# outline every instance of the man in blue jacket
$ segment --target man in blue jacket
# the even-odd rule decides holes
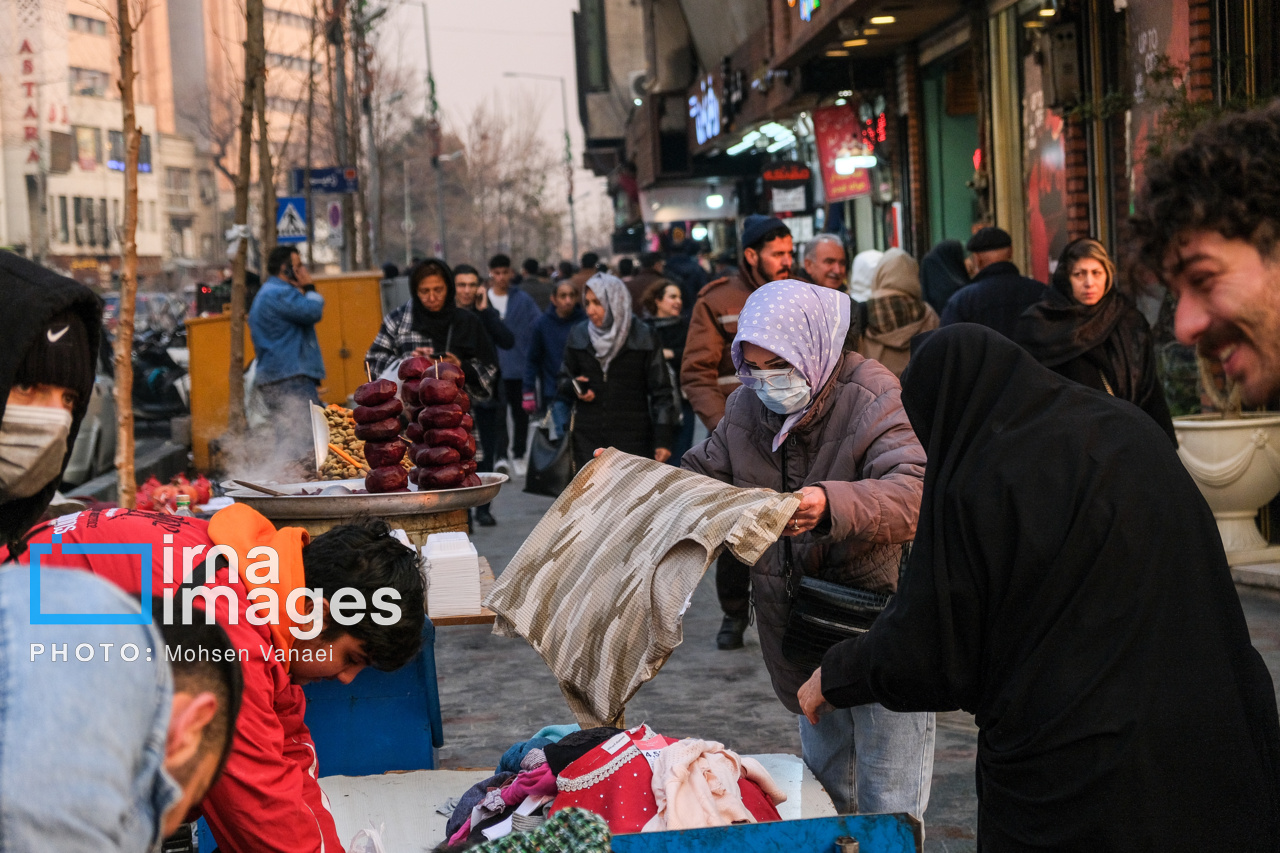
[[[570,405],[557,397],[557,383],[569,332],[574,325],[586,319],[586,315],[577,301],[577,292],[571,282],[561,281],[551,296],[552,304],[535,325],[527,356],[523,382],[523,407],[525,412],[531,414],[538,410],[537,393],[541,379],[542,408],[550,406],[557,433],[562,435],[569,425]]]
[[[509,407],[515,432],[510,437],[510,456],[513,462],[508,462],[508,441],[499,438],[499,451],[494,470],[501,471],[505,466],[507,474],[525,475],[524,457],[528,435],[528,416],[522,406],[522,386],[530,343],[540,312],[533,298],[519,289],[511,286],[512,274],[510,259],[504,254],[497,254],[489,260],[489,301],[498,311],[504,324],[515,337],[515,346],[509,349],[500,349],[498,354],[502,377],[504,409]],[[505,414],[499,419],[505,427]]]
[[[287,448],[292,456],[303,457],[311,445],[310,430],[303,428],[309,421],[308,403],[320,403],[316,385],[325,378],[324,365],[314,327],[323,315],[324,299],[317,291],[295,247],[278,245],[268,256],[267,269],[269,277],[254,300],[249,315],[249,324],[256,356],[256,382],[270,411],[279,446]]]

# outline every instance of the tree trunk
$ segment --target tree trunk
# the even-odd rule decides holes
[[[230,319],[230,361],[228,369],[228,432],[233,436],[241,435],[248,429],[244,406],[244,344],[246,288],[245,273],[250,233],[248,227],[249,189],[252,163],[252,143],[256,81],[264,73],[264,58],[253,36],[255,30],[261,34],[263,25],[263,0],[246,0],[247,35],[245,43],[245,69],[239,129],[238,166],[235,182],[235,199],[234,220],[240,239],[233,259]]]
[[[311,185],[311,169],[313,161],[314,113],[315,99],[315,78],[317,23],[320,12],[318,0],[313,0],[312,7],[308,75],[306,129],[304,164],[304,184],[303,189],[307,214],[306,225],[307,263],[310,268],[314,262],[315,220],[316,216]]]
[[[136,301],[137,277],[138,166],[141,130],[137,123],[135,104],[134,27],[128,0],[117,0],[117,20],[120,43],[120,82],[125,140],[125,183],[123,232],[120,236],[122,249],[121,270],[121,291],[114,351],[115,401],[117,416],[117,445],[115,462],[118,476],[117,501],[120,507],[131,508],[135,505],[136,484],[134,452],[134,421],[132,409],[132,367],[131,360]]]
[[[276,221],[276,194],[266,107],[265,84],[266,83],[264,18],[261,0],[257,0],[258,9],[256,17],[250,12],[248,39],[261,63],[259,67],[260,72],[255,79],[254,100],[258,126],[258,171],[262,200],[262,225],[261,252],[265,268],[265,259],[277,242]]]

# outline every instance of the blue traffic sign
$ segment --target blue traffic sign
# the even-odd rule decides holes
[[[305,242],[307,237],[307,210],[305,197],[277,197],[277,216],[276,220],[277,244],[293,244]]]
[[[326,167],[310,169],[311,191],[316,192],[334,194],[346,194],[358,192],[358,181],[357,172],[354,167]],[[293,173],[293,184],[297,191],[301,192],[305,187],[306,169],[294,168]]]

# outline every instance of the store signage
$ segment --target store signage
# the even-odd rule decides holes
[[[816,110],[813,114],[815,134],[825,195],[830,203],[871,195],[872,189],[869,170],[861,168],[855,169],[837,168],[837,160],[843,165],[850,162],[850,158],[863,157],[870,155],[863,137],[864,127],[857,114],[853,110],[843,106],[833,106]]]
[[[769,190],[771,208],[773,213],[801,213],[809,208],[809,190],[812,172],[804,163],[793,161],[771,163],[762,170],[762,177]]]
[[[715,91],[713,75],[709,74],[699,82],[699,91],[688,98],[689,116],[693,121],[697,143],[701,145],[721,134],[721,112],[720,101]]]
[[[813,12],[819,8],[821,4],[821,0],[788,0],[788,5],[794,7],[798,5],[800,18],[807,22],[811,20]]]
[[[806,183],[811,179],[811,171],[805,164],[797,162],[787,162],[768,166],[762,171],[762,176],[766,182],[771,184]]]

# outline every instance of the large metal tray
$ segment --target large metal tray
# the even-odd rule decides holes
[[[365,514],[384,517],[444,512],[478,506],[491,502],[509,479],[507,475],[495,473],[479,473],[482,486],[433,491],[420,491],[412,484],[407,492],[323,496],[319,495],[293,494],[339,485],[354,489],[364,487],[364,479],[356,479],[285,484],[263,484],[290,495],[283,497],[268,496],[228,482],[226,495],[253,508],[269,519],[332,519]]]

